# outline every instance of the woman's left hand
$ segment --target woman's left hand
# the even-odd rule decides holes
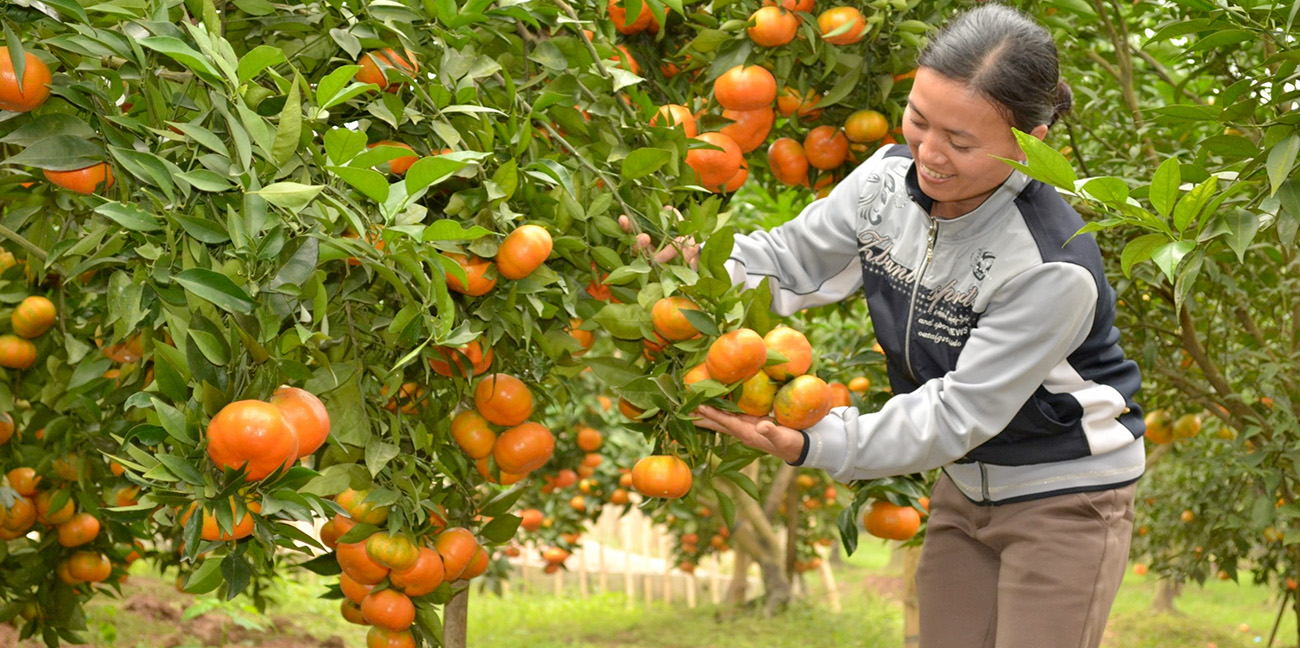
[[[696,426],[732,436],[748,446],[768,453],[790,463],[796,461],[803,450],[804,436],[801,432],[778,424],[771,418],[732,413],[702,405],[695,412],[698,416],[695,422]]]

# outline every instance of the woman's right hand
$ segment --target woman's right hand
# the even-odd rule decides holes
[[[661,249],[653,252],[654,245],[649,233],[641,232],[636,235],[633,248],[636,252],[649,254],[653,262],[662,264],[673,260],[680,254],[684,262],[693,269],[697,267],[700,247],[692,237],[679,237],[675,238]],[[633,224],[630,218],[625,214],[619,216],[618,222],[623,231],[630,233],[633,231]]]

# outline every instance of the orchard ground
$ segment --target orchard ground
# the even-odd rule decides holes
[[[621,592],[580,597],[574,586],[558,597],[536,569],[527,586],[517,584],[505,597],[475,591],[471,599],[468,645],[485,648],[528,646],[538,648],[674,647],[803,645],[812,648],[854,646],[880,648],[902,645],[902,577],[886,543],[867,542],[835,569],[844,610],[836,615],[824,602],[825,587],[816,572],[809,572],[807,602],[796,603],[789,613],[768,619],[743,611],[728,611],[703,601],[692,610],[679,600],[671,604],[630,603]],[[184,648],[204,646],[258,646],[266,648],[351,647],[364,645],[365,628],[347,624],[337,615],[337,601],[319,598],[328,580],[304,572],[275,584],[275,603],[265,616],[255,612],[244,596],[224,605],[173,591],[171,574],[160,575],[137,563],[120,599],[96,598],[88,607],[91,645],[130,648]],[[1268,588],[1222,581],[1185,587],[1177,600],[1178,614],[1152,614],[1150,607],[1158,586],[1154,576],[1135,576],[1130,569],[1115,605],[1103,646],[1109,648],[1231,648],[1266,645],[1279,604]],[[34,648],[39,644],[29,641],[18,644],[11,626],[0,625],[0,648]],[[1286,615],[1277,636],[1295,637],[1294,618]]]

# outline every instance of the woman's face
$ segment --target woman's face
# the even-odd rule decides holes
[[[970,212],[981,204],[1009,177],[1012,168],[997,158],[1025,159],[1012,132],[1012,126],[994,104],[962,83],[945,77],[931,69],[922,67],[917,72],[904,115],[903,133],[917,165],[917,175],[922,190],[936,202],[931,214],[938,218],[953,218]],[[1047,126],[1042,124],[1031,133],[1041,139],[1046,134]]]

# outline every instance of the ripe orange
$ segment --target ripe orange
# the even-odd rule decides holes
[[[695,117],[687,107],[679,104],[665,104],[660,107],[650,121],[651,126],[671,127],[681,125],[687,138],[695,137],[698,131]]]
[[[719,129],[719,132],[732,138],[744,153],[755,150],[765,142],[770,133],[775,120],[775,113],[770,106],[762,106],[752,110],[737,110],[727,109],[723,111],[722,116],[734,122]]]
[[[788,137],[783,137],[774,141],[769,147],[767,154],[768,165],[774,177],[780,182],[789,186],[807,185],[809,164],[808,159],[804,152],[802,144],[796,140]]]
[[[527,224],[515,229],[507,236],[498,248],[496,259],[498,273],[505,278],[517,280],[528,276],[545,262],[552,250],[553,242],[550,233],[542,226]]]
[[[1173,437],[1176,439],[1186,439],[1195,437],[1200,431],[1202,426],[1201,417],[1197,414],[1185,414],[1174,421],[1172,428]]]
[[[852,113],[844,123],[844,131],[847,137],[851,142],[860,143],[874,142],[882,139],[888,134],[889,123],[883,114],[875,110],[865,109]]]
[[[822,96],[814,90],[809,89],[806,94],[801,95],[797,89],[787,85],[777,99],[777,109],[780,114],[787,117],[797,113],[799,120],[811,121],[818,119],[822,111],[816,107]]]
[[[408,169],[420,159],[417,155],[410,155],[392,159],[387,162],[388,170],[392,173],[399,176],[404,175]],[[369,145],[368,148],[374,148],[380,146],[390,146],[403,148],[414,151],[412,147],[404,143],[388,140],[382,140]]]
[[[545,515],[539,509],[531,508],[522,510],[518,513],[521,520],[520,527],[526,531],[535,531],[541,527]]]
[[[794,13],[788,12],[779,7],[773,6],[764,6],[751,14],[750,20],[753,24],[747,28],[747,33],[755,44],[764,47],[776,47],[784,45],[792,41],[796,36],[799,24],[799,19]]]
[[[828,384],[831,391],[831,407],[852,406],[851,392],[849,387],[839,382],[832,382]]]
[[[1180,515],[1180,520],[1185,523],[1189,523],[1197,519],[1195,514],[1192,510],[1188,509],[1183,511]]]
[[[200,527],[200,534],[202,539],[210,541],[222,541],[227,542],[241,539],[253,535],[255,524],[252,513],[260,513],[262,508],[260,502],[254,501],[246,502],[243,515],[236,519],[236,503],[233,497],[227,501],[231,515],[233,527],[229,532],[222,532],[215,513],[205,508],[202,512]],[[186,524],[197,507],[197,502],[191,504],[181,519],[182,527]]]
[[[603,438],[601,432],[589,426],[578,426],[576,430],[576,445],[582,450],[589,453],[595,452],[600,449],[603,443]]]
[[[26,497],[31,497],[36,495],[42,478],[38,476],[32,467],[21,466],[8,471],[5,476],[8,481],[10,487],[20,495]]]
[[[550,459],[554,452],[555,442],[553,434],[544,426],[536,422],[529,421],[513,427],[500,435],[493,449],[493,456],[502,471],[515,474],[524,474],[541,467]]]
[[[821,379],[812,375],[801,375],[794,378],[777,392],[773,405],[773,414],[777,421],[782,425],[796,429],[804,429],[820,421],[831,409],[831,392],[829,386]]]
[[[643,458],[636,463],[632,471],[632,486],[640,493],[648,497],[656,497],[668,499],[677,499],[689,492],[693,479],[690,467],[683,460],[671,455],[652,455]]]
[[[662,337],[671,341],[679,341],[691,339],[699,336],[700,332],[690,322],[686,317],[683,311],[688,310],[700,311],[699,306],[687,297],[681,296],[673,296],[659,299],[653,306],[651,310],[651,318],[654,329]]]
[[[27,533],[35,523],[37,515],[36,509],[31,499],[20,494],[9,507],[5,516],[0,517],[0,539],[7,540],[14,539]],[[1,505],[0,511],[5,510]]]
[[[115,343],[101,349],[102,353],[112,361],[118,363],[130,363],[139,360],[143,355],[143,341],[139,335],[135,335],[121,342]],[[98,338],[95,342],[99,343]]]
[[[706,363],[700,363],[686,372],[683,377],[683,385],[689,387],[695,384],[711,378]]]
[[[221,409],[210,422],[207,431],[208,444],[207,451],[213,462],[219,467],[245,471],[248,481],[260,481],[298,457],[297,438],[280,409],[273,404],[255,400],[243,400],[230,403]]]
[[[108,559],[101,553],[93,551],[78,551],[69,558],[67,564],[67,572],[71,577],[84,582],[102,582],[108,579],[112,570],[112,566]]]
[[[492,454],[492,450],[496,440],[496,433],[491,429],[487,420],[475,410],[465,410],[456,415],[451,422],[451,435],[456,442],[472,459],[482,459]]]
[[[660,26],[652,11],[645,2],[640,3],[640,13],[629,22],[626,15],[626,8],[621,0],[609,0],[607,7],[610,19],[621,34],[629,35],[647,31],[652,34],[658,33]]]
[[[780,0],[779,4],[776,0],[764,0],[763,4],[766,6],[773,6],[778,4],[788,11],[809,13],[813,10],[815,0]]]
[[[287,386],[281,386],[275,390],[269,402],[279,409],[297,441],[296,459],[308,456],[315,452],[327,440],[330,430],[330,417],[324,405],[314,394],[299,388]]]
[[[695,172],[699,184],[712,191],[716,192],[723,188],[740,170],[743,159],[743,154],[738,144],[730,137],[718,132],[706,132],[694,138],[697,142],[702,142],[714,148],[692,148],[687,151],[686,162]]]
[[[861,11],[853,7],[843,6],[830,9],[821,13],[818,17],[818,27],[822,36],[827,42],[837,45],[850,45],[863,39],[867,33],[867,25],[866,20]],[[842,28],[840,33],[830,36],[826,36]]]
[[[55,323],[56,309],[52,301],[43,296],[28,296],[12,311],[11,322],[14,333],[25,338],[35,338],[46,332]]]
[[[804,150],[810,165],[821,170],[829,170],[834,169],[844,163],[849,151],[849,142],[843,131],[835,126],[823,125],[813,128],[807,135],[803,143]]]
[[[57,526],[70,520],[76,512],[75,503],[71,497],[67,498],[60,508],[51,512],[50,508],[58,491],[42,491],[35,496],[34,503],[36,514],[36,521],[49,526]],[[2,506],[0,506],[0,526],[4,523]]]
[[[528,474],[520,473],[509,473],[491,465],[491,457],[486,457],[475,461],[477,471],[483,479],[490,483],[502,485],[512,485],[526,478]],[[492,470],[496,471],[495,475]]]
[[[748,162],[742,158],[741,166],[737,173],[722,187],[722,192],[729,193],[734,192],[740,188],[748,178]]]
[[[400,589],[408,596],[422,596],[435,590],[444,582],[445,572],[442,558],[433,548],[421,547],[418,551],[418,556],[414,564],[405,570],[395,570],[391,572],[389,578],[393,586]]]
[[[441,359],[435,357],[429,359],[430,367],[438,374],[449,377],[456,376],[470,377],[479,375],[488,369],[493,359],[493,350],[489,347],[484,351],[482,343],[478,339],[468,343],[463,349],[459,348],[438,346],[433,349],[435,353],[440,355]]]
[[[446,279],[448,288],[453,291],[470,296],[481,296],[492,290],[496,283],[496,276],[490,276],[495,265],[491,260],[484,259],[477,257],[467,257],[463,254],[448,252],[443,254],[453,260],[465,271],[468,283],[464,283],[457,277],[447,273]]]
[[[337,562],[345,574],[358,583],[364,585],[375,585],[387,578],[390,572],[389,568],[378,563],[366,552],[366,543],[362,541],[353,543],[339,543],[335,553]]]
[[[369,491],[363,490],[359,491],[349,488],[335,496],[335,500],[346,512],[348,517],[352,522],[375,525],[383,524],[387,520],[389,512],[387,507],[378,505],[373,501],[367,501],[369,497]],[[340,529],[340,535],[344,534],[352,527],[348,524],[346,529]]]
[[[633,420],[638,420],[646,412],[620,396],[618,402],[618,406],[620,413],[627,418]]]
[[[498,373],[489,375],[481,379],[475,389],[474,397],[475,407],[484,418],[493,423],[505,426],[516,426],[526,421],[533,411],[533,397],[527,386],[519,379],[508,374]]]
[[[1168,410],[1156,409],[1148,413],[1145,417],[1146,430],[1145,435],[1147,439],[1156,444],[1167,444],[1173,440],[1173,416]]]
[[[35,363],[37,352],[35,345],[29,340],[13,335],[0,335],[0,367],[15,369],[28,369]]]
[[[413,623],[415,618],[415,608],[410,598],[394,589],[385,589],[372,592],[364,598],[361,604],[362,613],[366,620],[377,627],[395,631],[407,630]]]
[[[465,569],[474,558],[479,548],[478,543],[472,532],[462,527],[453,527],[445,530],[434,539],[434,548],[443,559],[445,579],[449,581],[460,578]]]
[[[396,412],[400,409],[403,414],[417,414],[428,404],[424,388],[415,382],[406,382],[399,386],[397,394],[386,402],[385,409],[391,412]],[[380,396],[388,395],[388,388],[385,384],[380,391]]]
[[[1133,566],[1133,573],[1138,576],[1145,576],[1148,572],[1148,568],[1146,564],[1138,563]]]
[[[786,357],[788,361],[778,364],[764,367],[765,373],[777,381],[784,381],[805,373],[810,369],[812,362],[812,350],[811,345],[804,334],[799,331],[784,325],[780,325],[768,332],[763,339],[767,349],[777,352]]]
[[[723,108],[738,110],[751,110],[765,106],[769,106],[776,100],[777,90],[775,78],[769,70],[759,66],[738,65],[725,72],[714,81],[713,88],[715,98]]]
[[[365,544],[368,555],[376,562],[392,570],[403,570],[408,569],[414,565],[419,555],[419,548],[403,535],[384,532],[377,532],[366,539]]]
[[[6,444],[13,435],[15,428],[14,421],[11,415],[4,412],[0,412],[0,445]]]
[[[761,336],[751,329],[741,328],[724,334],[714,341],[707,352],[705,364],[711,377],[725,384],[732,384],[747,380],[762,369],[766,361],[767,348]]]
[[[115,184],[115,179],[111,167],[106,163],[97,163],[80,169],[61,171],[43,170],[45,178],[57,186],[85,195],[93,194],[102,187],[105,192]]]
[[[42,105],[50,95],[51,72],[45,62],[28,50],[24,53],[24,70],[20,89],[17,75],[11,59],[9,48],[5,46],[0,46],[0,110],[19,112],[28,112]]]
[[[778,390],[778,385],[764,372],[758,372],[752,377],[745,381],[742,386],[742,391],[737,403],[741,410],[748,414],[755,416],[765,416],[770,413]]]
[[[877,537],[901,541],[909,539],[915,535],[919,529],[921,520],[920,514],[916,509],[906,506],[899,506],[885,500],[874,500],[863,519],[864,525],[867,532]]]
[[[410,52],[405,52],[405,56],[399,54],[392,48],[387,48],[379,51],[372,51],[362,55],[358,63],[362,68],[355,74],[355,79],[361,83],[372,83],[378,85],[380,89],[395,93],[404,83],[400,81],[396,81],[390,84],[387,79],[387,69],[402,69],[405,73],[413,76],[419,69],[418,63]]]
[[[858,376],[851,378],[848,384],[848,389],[854,392],[861,393],[865,393],[869,390],[871,383],[870,379],[865,376]]]
[[[368,631],[366,639],[366,648],[416,648],[416,643],[413,634],[408,630],[395,631],[376,626]]]
[[[616,53],[608,60],[615,60],[618,66],[636,75],[640,75],[640,65],[627,48],[623,45],[615,45]]]
[[[57,536],[59,544],[65,547],[77,547],[93,541],[99,534],[101,527],[99,520],[90,514],[85,512],[74,514],[68,521],[57,526]]]

